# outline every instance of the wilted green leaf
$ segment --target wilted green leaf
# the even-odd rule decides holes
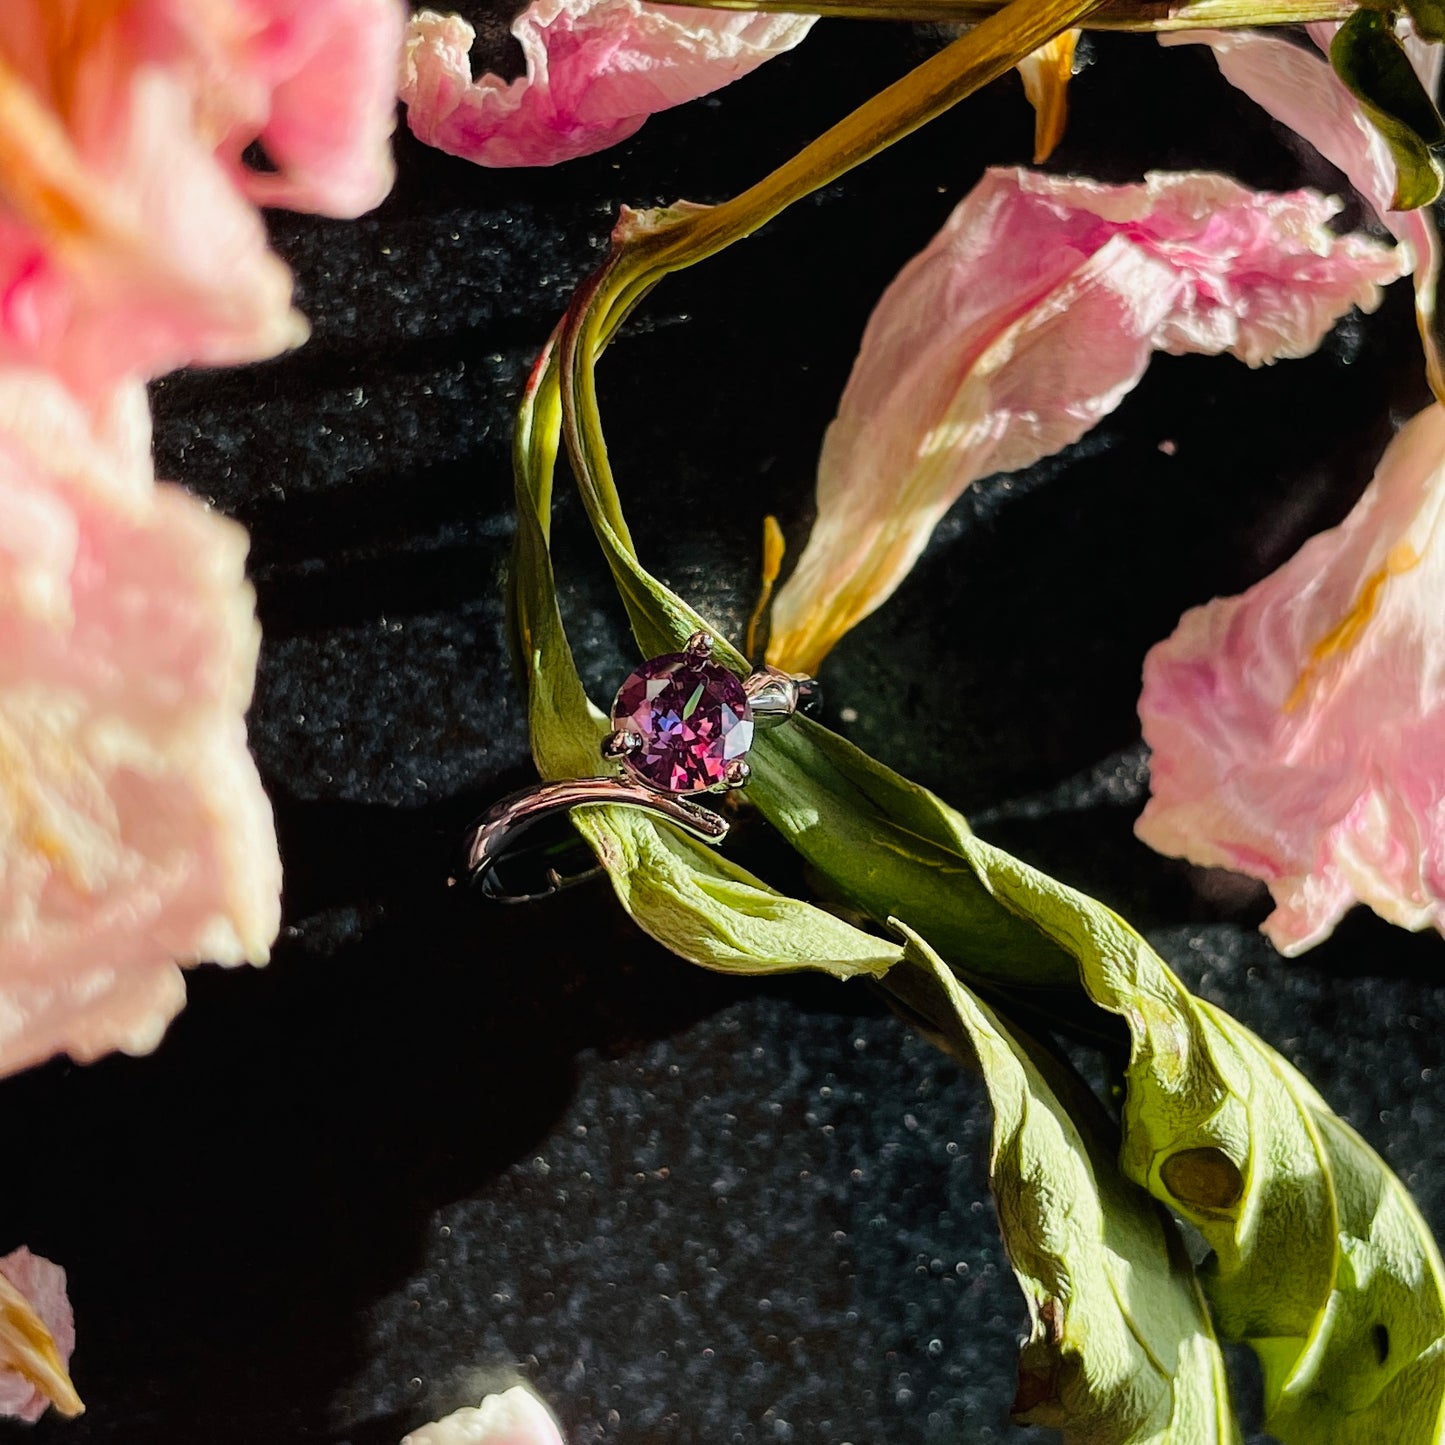
[[[622,904],[643,929],[679,956],[717,971],[753,974],[818,968],[840,978],[882,975],[899,959],[898,945],[870,934],[821,909],[773,890],[722,855],[631,808],[609,807],[578,810],[574,822],[607,869]]]
[[[1125,1174],[1198,1227],[1216,1255],[1203,1281],[1222,1336],[1253,1345],[1265,1369],[1266,1426],[1286,1445],[1437,1445],[1445,1417],[1445,1272],[1432,1236],[1392,1172],[1280,1055],[1226,1013],[1192,996],[1140,936],[1110,910],[981,842],[988,879],[1002,901],[1034,921],[1077,958],[1085,986],[1094,1001],[1126,1019],[1132,1038],[1120,1162]]]
[[[1391,15],[1364,8],[1355,11],[1337,33],[1330,47],[1331,64],[1346,86],[1352,91],[1389,146],[1398,170],[1394,209],[1409,210],[1431,203],[1439,194],[1444,176],[1430,149],[1445,142],[1445,126],[1433,100],[1426,91],[1394,31]]]
[[[798,717],[785,727],[759,732],[749,758],[754,772],[747,795],[811,865],[828,880],[838,897],[883,922],[906,897],[912,923],[928,930],[936,946],[975,975],[1018,986],[1077,990],[1077,974],[1071,960],[1035,929],[996,904],[966,858],[970,832],[963,817],[925,789],[906,780],[827,730]],[[641,566],[628,537],[616,527],[621,513],[615,491],[600,491],[595,480],[578,479],[584,501],[644,654],[654,655],[678,649],[705,621]],[[714,646],[714,658],[745,673],[747,661],[721,637]],[[597,456],[606,456],[600,434],[588,438]],[[560,665],[550,653],[541,662],[546,669]],[[527,581],[519,566],[515,582]]]
[[[1439,0],[1405,0],[1405,8],[1412,20],[1416,31],[1422,39],[1435,43],[1445,41],[1445,5]]]
[[[1073,991],[1078,987],[1070,960],[1038,931],[997,904],[970,863],[973,839],[962,816],[927,790],[904,779],[840,737],[804,718],[758,736],[748,797],[842,898],[881,922],[906,904],[910,923],[928,928],[937,948],[969,975],[1008,986]]]
[[[533,371],[517,419],[513,450],[517,519],[508,602],[513,643],[527,687],[530,740],[537,765],[544,779],[585,777],[598,771],[600,743],[607,729],[607,719],[589,702],[575,666],[558,607],[549,543],[552,487],[560,432],[560,411],[554,350],[550,344]]]
[[[1021,1353],[1016,1419],[1061,1430],[1068,1445],[1225,1445],[1238,1440],[1221,1355],[1177,1229],[1156,1203],[1120,1176],[1112,1155],[1118,1131],[1089,1092],[1060,1062],[1009,1026],[961,983],[925,942],[906,930],[905,958],[889,977],[892,988],[963,1056],[977,1060],[994,1109],[990,1172],[1004,1243],[1028,1303],[1033,1330]]]

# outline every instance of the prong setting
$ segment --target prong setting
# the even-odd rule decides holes
[[[630,754],[640,750],[644,745],[644,740],[639,733],[625,729],[617,729],[607,735],[601,743],[601,754],[606,760],[620,762]]]
[[[775,668],[763,666],[744,681],[744,690],[747,695],[753,720],[759,728],[768,728],[787,721],[797,713],[813,711],[819,699],[818,685],[811,677],[801,674],[790,674]]]
[[[727,790],[734,790],[745,787],[751,775],[751,765],[743,758],[737,758],[730,761],[726,766],[724,776],[724,785]]]
[[[691,635],[686,644],[684,650],[687,657],[695,661],[705,660],[710,656],[713,646],[713,639],[707,632],[700,630]]]

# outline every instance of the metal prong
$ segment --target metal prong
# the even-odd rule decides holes
[[[608,734],[601,743],[601,755],[610,761],[620,761],[628,755],[642,748],[644,741],[640,734],[626,729],[619,729]]]
[[[686,644],[684,649],[687,656],[694,660],[703,660],[709,657],[713,646],[713,638],[706,632],[700,630],[691,635]]]
[[[730,790],[741,788],[747,784],[751,774],[750,764],[744,759],[738,758],[729,762],[726,766],[724,774],[725,787]]]
[[[785,673],[778,669],[764,666],[752,674],[744,681],[744,689],[748,696],[753,719],[758,728],[768,728],[786,721],[796,713],[812,711],[818,700],[818,684],[808,675]]]

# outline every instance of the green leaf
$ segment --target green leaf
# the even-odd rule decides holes
[[[508,604],[513,646],[527,686],[530,738],[535,761],[544,779],[583,777],[598,772],[600,743],[607,729],[607,718],[590,703],[577,671],[558,606],[549,545],[552,485],[560,435],[560,408],[554,347],[549,344],[533,371],[519,409],[513,447],[517,526],[513,547]]]
[[[761,974],[807,968],[822,970],[844,979],[860,975],[879,977],[901,957],[899,945],[856,928],[821,909],[775,891],[723,856],[630,808],[607,807],[576,810],[573,821],[607,869],[622,905],[644,930],[676,954],[702,966],[722,972]]]
[[[1422,39],[1434,43],[1445,41],[1445,5],[1439,0],[1405,0],[1405,8],[1412,20],[1416,31]]]
[[[1421,82],[1395,32],[1391,15],[1362,7],[1343,23],[1330,46],[1330,60],[1337,74],[1360,103],[1389,146],[1399,172],[1393,208],[1407,210],[1430,204],[1439,194],[1445,176],[1430,149],[1445,142],[1445,122]],[[1435,10],[1433,0],[1426,14]]]
[[[899,925],[907,940],[904,960],[890,976],[890,986],[963,1057],[978,1063],[994,1109],[990,1171],[1004,1244],[1028,1303],[1033,1329],[1021,1352],[1016,1420],[1061,1430],[1068,1445],[1227,1445],[1240,1439],[1229,1401],[1222,1357],[1178,1231],[1158,1205],[1121,1177],[1112,1157],[1117,1130],[1082,1083],[1055,1058],[1009,1026],[963,985],[921,938]]]
[[[996,903],[971,861],[975,841],[963,817],[927,790],[904,779],[840,737],[806,719],[795,719],[789,726],[758,735],[748,797],[841,897],[881,923],[904,908],[912,925],[925,929],[955,966],[973,978],[1015,988],[1077,992],[1077,978],[1069,959],[1038,931]]]
[[[1203,1283],[1222,1336],[1251,1343],[1264,1366],[1267,1429],[1286,1445],[1437,1445],[1445,1420],[1445,1271],[1432,1236],[1396,1177],[1288,1062],[1236,1020],[1190,994],[1141,937],[1108,908],[980,842],[997,894],[1076,957],[1088,995],[1128,1023],[1133,1046],[1126,1077],[1121,1165],[1125,1174],[1198,1228],[1215,1253]]]
[[[802,717],[785,726],[759,733],[749,756],[753,771],[746,796],[828,882],[838,897],[882,923],[907,899],[910,921],[926,931],[950,960],[973,976],[1012,986],[1078,991],[1077,973],[1071,960],[1036,930],[995,903],[969,859],[971,833],[963,817],[925,789],[906,780],[834,734]],[[646,571],[615,522],[621,513],[616,496],[579,477],[583,500],[644,654],[654,655],[678,649],[700,627],[718,636],[690,607]],[[747,661],[719,636],[712,656],[744,674]],[[588,439],[598,456],[606,453],[599,435]],[[540,659],[546,668],[559,666],[555,655]]]

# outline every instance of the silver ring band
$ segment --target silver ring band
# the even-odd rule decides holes
[[[620,774],[550,782],[523,789],[494,804],[469,830],[466,849],[467,875],[484,896],[496,902],[526,902],[540,899],[601,872],[595,867],[568,876],[549,866],[542,872],[543,886],[516,892],[502,884],[497,867],[527,850],[517,846],[522,834],[544,820],[588,804],[625,805],[652,813],[701,841],[717,844],[729,833],[728,819],[685,795],[744,787],[750,771],[744,757],[754,727],[774,727],[816,703],[819,694],[814,679],[764,666],[744,680],[708,661],[712,638],[697,632],[682,653],[651,659],[629,677],[614,706],[614,728],[602,742],[602,757],[621,765]],[[635,719],[652,705],[656,692],[680,674],[687,682],[666,707],[665,723],[677,731],[692,726],[708,762],[686,776],[686,787],[669,787],[658,778],[656,759],[649,764],[648,741]],[[676,746],[665,733],[659,747],[663,773]],[[727,729],[742,737],[741,749],[728,749]]]
[[[702,841],[716,844],[726,836],[730,825],[722,815],[686,799],[658,791],[628,777],[592,777],[536,785],[513,794],[493,806],[475,824],[469,836],[467,864],[472,883],[493,901],[516,903],[534,901],[596,876],[600,870],[594,867],[580,873],[563,875],[554,868],[546,869],[544,888],[522,893],[501,890],[496,867],[514,851],[522,832],[547,818],[585,804],[620,804],[642,809],[660,817]]]

